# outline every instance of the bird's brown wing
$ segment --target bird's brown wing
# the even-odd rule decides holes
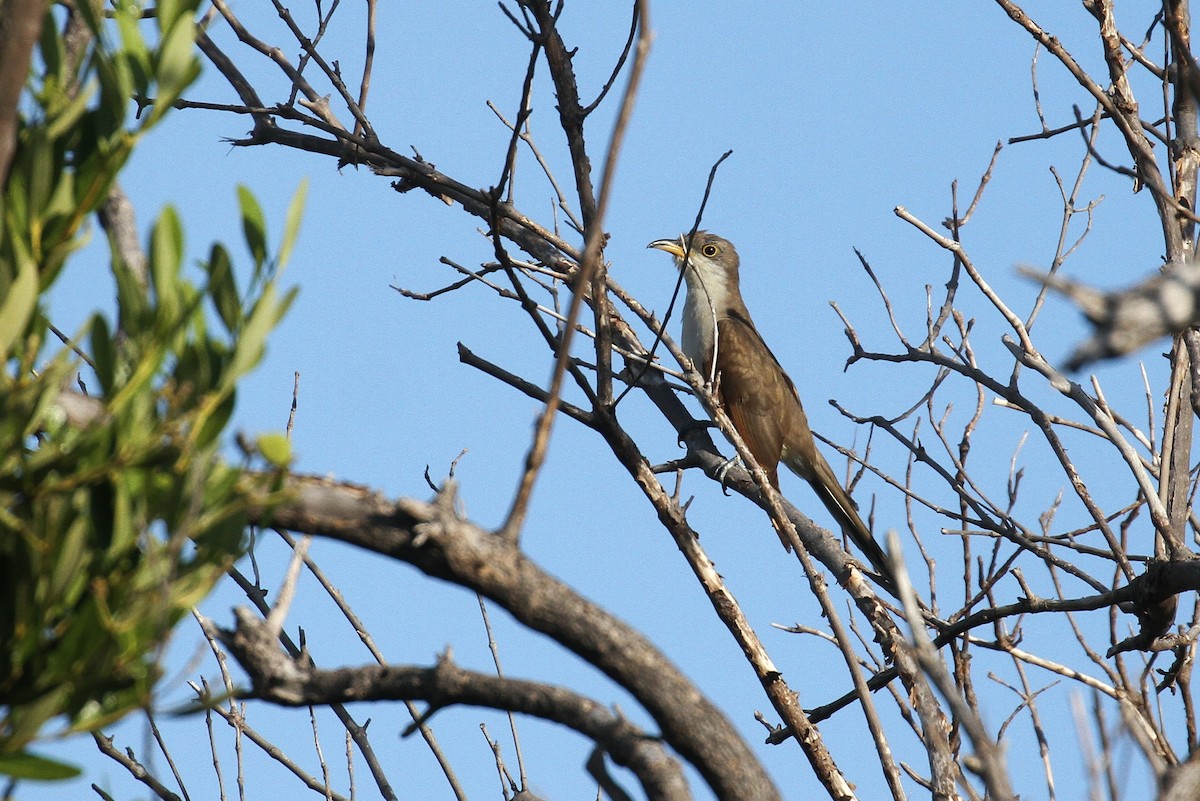
[[[781,415],[776,399],[795,396],[795,389],[749,320],[742,317],[734,316],[718,322],[717,346],[720,360],[719,393],[726,412],[757,462],[767,473],[773,485],[778,487],[777,467],[783,451],[786,415]]]
[[[762,353],[774,366],[791,396],[795,398],[798,405],[802,406],[798,392],[794,384],[774,354],[759,333],[751,320],[746,316],[736,310],[731,310],[728,317],[721,323],[728,323],[729,335],[745,338],[747,347],[754,347]]]
[[[718,323],[718,347],[726,354],[721,359],[720,395],[728,415],[757,462],[766,470],[774,486],[778,489],[777,464],[782,460],[790,470],[807,481],[846,534],[880,574],[885,587],[895,587],[889,563],[857,511],[856,506],[817,447],[795,386],[748,318],[735,314]]]

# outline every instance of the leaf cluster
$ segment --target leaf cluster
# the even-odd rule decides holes
[[[194,45],[197,0],[159,1],[149,20],[133,2],[118,2],[110,22],[86,1],[75,4],[91,35],[85,52],[73,56],[53,12],[48,14],[18,123],[18,149],[0,201],[0,628],[0,773],[50,777],[63,768],[24,751],[53,719],[64,718],[67,731],[91,730],[147,703],[158,673],[157,654],[174,626],[239,554],[251,502],[241,469],[223,461],[219,451],[235,405],[237,382],[260,362],[269,332],[280,322],[296,292],[277,290],[279,273],[296,239],[304,188],[290,207],[280,254],[270,254],[263,212],[247,189],[239,192],[243,230],[254,263],[251,277],[240,287],[229,251],[214,243],[200,273],[186,268],[184,232],[175,210],[166,208],[153,227],[143,265],[129,264],[110,232],[117,314],[94,313],[76,335],[60,343],[45,298],[87,236],[87,222],[104,202],[133,149],[200,72]],[[83,370],[95,381],[94,396],[69,386]],[[137,98],[157,98],[148,114],[135,114]],[[286,468],[287,454],[274,453],[271,464]]]

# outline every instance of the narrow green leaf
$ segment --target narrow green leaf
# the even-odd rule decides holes
[[[157,57],[155,76],[158,86],[153,112],[146,124],[150,125],[167,112],[178,97],[199,74],[199,62],[195,55],[195,26],[189,19],[180,19],[164,31]]]
[[[209,275],[207,291],[227,332],[234,333],[240,328],[243,320],[242,304],[236,286],[230,256],[224,246],[218,243],[213,245],[208,262],[205,266]]]
[[[289,206],[286,217],[283,237],[280,247],[278,259],[278,267],[281,271],[287,263],[298,237],[308,190],[309,183],[306,177],[301,182]]]
[[[149,311],[149,306],[145,288],[136,274],[121,260],[113,260],[114,277],[117,284],[117,295],[121,328],[128,330],[142,330],[145,326],[145,319]]]
[[[7,360],[14,342],[23,335],[35,308],[39,289],[36,263],[25,250],[17,237],[13,237],[14,252],[17,262],[17,276],[0,305],[0,355]]]
[[[70,779],[80,775],[82,771],[76,766],[41,756],[26,751],[14,754],[0,754],[0,775],[7,775],[14,778],[46,781]]]
[[[200,426],[195,432],[194,438],[195,444],[198,449],[206,448],[214,443],[227,426],[235,407],[236,393],[231,390],[222,401],[213,408],[211,412],[204,417]]]
[[[135,82],[140,90],[148,87],[148,80],[150,75],[152,55],[142,33],[141,14],[142,10],[139,3],[126,0],[118,0],[113,11],[113,16],[117,24],[121,42],[121,50],[118,55],[123,66],[113,68],[127,72],[130,78],[136,75]]]
[[[64,505],[59,516],[55,518],[55,536],[58,546],[53,563],[47,565],[47,585],[52,597],[72,605],[86,587],[87,571],[96,555],[88,543],[91,532],[90,521],[85,517],[80,516],[78,510],[68,508]]]
[[[185,6],[176,0],[161,0],[155,4],[156,18],[161,30],[164,31],[175,26],[179,23],[181,14],[185,11]],[[188,6],[193,5],[189,3]]]
[[[158,316],[164,327],[172,327],[176,325],[179,313],[179,290],[178,283],[183,255],[183,236],[182,227],[177,214],[171,206],[165,206],[152,232],[150,253],[151,267],[155,293],[159,305]]]
[[[136,547],[137,539],[141,532],[144,521],[139,519],[137,508],[142,501],[139,494],[142,490],[142,477],[135,471],[128,471],[125,475],[118,477],[116,486],[108,487],[111,511],[111,516],[109,522],[111,537],[107,544],[109,556],[119,556]]]
[[[271,324],[272,328],[278,325],[287,313],[299,292],[299,286],[292,286],[284,294],[282,299],[277,305],[274,312],[274,318]]]
[[[233,357],[221,381],[222,390],[231,390],[234,384],[260,361],[264,352],[266,337],[274,325],[275,289],[273,284],[267,284],[262,295],[251,312],[236,341]]]
[[[102,314],[95,314],[91,321],[90,344],[91,355],[96,375],[99,381],[103,395],[108,395],[113,389],[115,378],[115,355],[112,334],[107,321]]]
[[[100,86],[100,102],[96,109],[96,115],[98,131],[111,134],[123,128],[130,97],[136,94],[144,94],[148,88],[148,83],[144,77],[146,70],[143,59],[135,57],[134,51],[127,51],[119,58],[100,58],[97,63],[97,70]]]
[[[237,191],[245,238],[255,264],[255,277],[259,276],[267,258],[266,224],[262,210],[256,199],[249,189],[243,185],[238,185]]]
[[[52,183],[66,178],[61,167],[57,169],[53,159],[54,147],[47,137],[44,129],[34,128],[29,131],[29,140],[26,144],[27,151],[31,154],[27,167],[28,173],[28,204],[30,216],[41,225],[40,219],[53,191]]]
[[[65,48],[63,39],[58,32],[58,26],[55,22],[51,9],[47,7],[46,18],[43,22],[39,43],[39,51],[47,78],[62,80],[62,74],[65,64]]]
[[[50,119],[46,128],[47,136],[51,140],[60,138],[77,127],[89,104],[93,99],[94,94],[92,86],[85,86],[64,106],[58,109]]]

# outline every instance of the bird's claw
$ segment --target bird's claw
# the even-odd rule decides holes
[[[727,483],[728,475],[733,466],[741,461],[736,455],[727,460],[716,470],[716,476],[720,483],[722,492],[725,496],[729,496]]]

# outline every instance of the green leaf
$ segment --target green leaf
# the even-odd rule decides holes
[[[152,232],[150,253],[151,273],[154,282],[155,296],[159,304],[158,317],[165,327],[173,327],[178,322],[180,299],[178,281],[183,255],[183,233],[179,217],[171,206],[166,206],[163,210]]]
[[[266,225],[262,210],[256,199],[249,189],[243,185],[238,185],[237,191],[245,238],[255,264],[255,273],[256,279],[260,275],[267,258]]]
[[[227,332],[232,334],[239,329],[243,321],[242,303],[235,284],[231,260],[227,250],[222,244],[218,243],[213,245],[209,259],[205,266],[209,274],[208,293]]]
[[[127,330],[140,330],[145,327],[150,308],[145,288],[140,281],[139,276],[122,260],[113,260],[113,273],[116,280],[119,315],[123,328]]]
[[[165,30],[173,27],[178,24],[181,15],[185,10],[184,6],[177,0],[161,0],[155,4],[156,18],[160,27]]]
[[[144,482],[138,471],[129,471],[123,476],[118,477],[115,486],[107,487],[109,504],[109,520],[104,522],[110,531],[110,538],[107,543],[99,543],[107,546],[110,556],[120,556],[136,546],[138,536],[145,522],[139,518],[137,507],[144,496]],[[97,503],[94,499],[91,512],[93,518],[97,517]],[[96,525],[99,530],[102,521],[97,520]]]
[[[298,236],[306,200],[309,183],[306,177],[301,182],[289,206],[285,221],[285,227],[278,258],[278,266],[281,270],[288,262]]]
[[[229,387],[256,366],[264,354],[266,337],[276,326],[290,307],[298,292],[298,287],[292,287],[286,292],[281,300],[276,300],[275,284],[269,283],[264,289],[237,341],[232,360],[222,380],[223,387]]]
[[[93,97],[93,86],[84,86],[68,104],[58,110],[50,119],[46,129],[47,135],[51,140],[60,138],[77,127]]]
[[[195,26],[190,19],[180,18],[164,31],[159,51],[155,78],[159,84],[153,112],[145,124],[150,125],[170,110],[173,103],[199,74],[199,62],[194,54]]]
[[[113,14],[121,39],[121,50],[113,61],[119,62],[119,66],[114,65],[114,69],[121,73],[119,79],[128,88],[131,84],[144,93],[149,87],[149,81],[153,56],[142,34],[141,14],[142,10],[139,3],[128,0],[119,0],[114,5]]]
[[[284,435],[277,432],[271,432],[259,436],[256,440],[256,445],[259,452],[271,465],[277,468],[286,468],[290,463],[292,458],[290,442]]]
[[[231,391],[203,420],[201,425],[195,434],[195,443],[197,448],[203,449],[213,444],[226,427],[232,415],[235,405],[235,393]]]
[[[269,290],[271,263],[262,211],[246,189],[241,196],[243,224],[256,262],[253,290],[243,299],[228,252],[215,247],[203,292],[186,279],[183,230],[178,215],[168,207],[155,222],[148,249],[147,275],[134,274],[113,247],[119,317],[93,314],[79,336],[89,347],[104,399],[103,412],[86,427],[71,427],[52,403],[79,364],[71,349],[49,345],[39,298],[87,237],[89,216],[103,200],[149,122],[129,123],[131,103],[154,101],[153,120],[170,111],[172,101],[197,73],[194,33],[198,0],[159,0],[155,15],[142,17],[143,0],[85,0],[74,5],[93,35],[80,59],[69,58],[61,32],[61,8],[48,9],[31,75],[24,76],[16,154],[0,199],[0,356],[8,365],[0,374],[0,686],[0,776],[43,779],[77,775],[76,769],[23,751],[52,723],[58,732],[80,731],[115,719],[148,702],[158,671],[159,649],[171,628],[239,553],[249,507],[236,470],[216,456],[233,411],[237,377],[227,378],[239,352],[245,370],[261,356],[269,328],[287,304]],[[211,335],[210,297],[229,332],[226,338]],[[249,327],[248,345],[241,346],[242,329]]]
[[[51,8],[47,8],[46,17],[43,21],[39,43],[39,50],[45,70],[44,74],[51,79],[60,79],[65,63],[65,44],[58,31],[58,27],[52,14]]]
[[[26,751],[14,754],[0,754],[0,774],[16,778],[47,781],[70,779],[82,774],[77,766],[54,760]]]
[[[66,600],[71,604],[86,588],[87,569],[95,555],[88,545],[89,532],[88,520],[77,515],[76,510],[63,509],[63,513],[54,520],[54,525],[58,551],[54,562],[46,565],[48,569],[46,586],[52,597]]]
[[[264,352],[266,336],[274,326],[276,316],[271,313],[276,304],[274,284],[268,284],[265,288],[237,339],[232,359],[221,381],[221,388],[226,391],[231,390],[235,383],[259,362]]]
[[[12,344],[23,335],[35,308],[39,289],[36,264],[20,244],[17,238],[13,237],[14,252],[17,262],[17,275],[0,305],[0,354],[4,359],[8,358]]]
[[[95,373],[100,383],[102,392],[105,396],[112,391],[115,380],[115,354],[112,335],[107,321],[103,315],[95,314],[91,322],[90,348]]]
[[[54,146],[48,138],[45,130],[40,128],[29,131],[29,139],[25,146],[30,154],[29,162],[25,165],[29,175],[28,192],[28,205],[30,216],[34,219],[40,218],[54,188],[50,185],[57,180],[66,180],[69,176],[62,167],[55,164],[54,153]]]
[[[96,66],[100,85],[100,101],[95,110],[97,130],[103,134],[111,135],[123,129],[130,98],[136,94],[144,94],[148,89],[148,82],[144,76],[147,67],[131,52],[127,51],[119,57],[99,58]]]

